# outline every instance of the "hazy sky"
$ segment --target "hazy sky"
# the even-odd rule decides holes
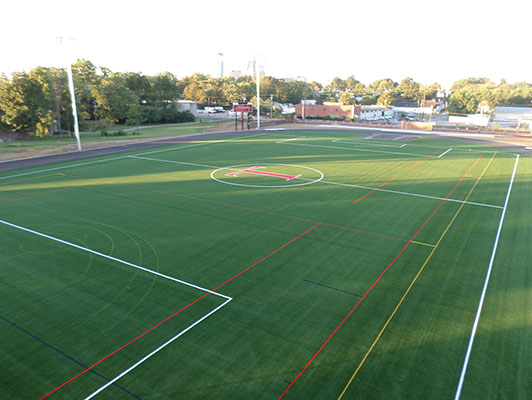
[[[74,57],[84,58],[115,71],[131,71],[152,74],[169,71],[180,77],[199,72],[219,76],[218,52],[224,53],[224,67],[226,75],[232,70],[246,70],[248,60],[255,55],[261,55],[266,73],[279,78],[301,76],[327,84],[335,75],[344,78],[352,74],[366,85],[379,78],[389,77],[397,81],[409,76],[422,83],[438,82],[448,87],[456,80],[471,76],[492,78],[496,83],[503,77],[510,82],[525,81],[532,82],[532,30],[530,22],[532,6],[531,0],[449,0],[440,2],[423,0],[352,0],[310,1],[270,0],[224,1],[106,0],[78,1],[42,0],[36,1],[8,0],[0,7],[2,18],[0,29],[0,72],[26,71],[36,66],[62,66],[56,36],[71,37],[76,41],[71,52]]]

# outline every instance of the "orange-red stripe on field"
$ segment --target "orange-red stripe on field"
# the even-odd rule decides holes
[[[368,196],[381,188],[395,179],[396,178],[391,178],[391,179],[381,185],[375,189],[371,191],[365,195],[354,201],[352,204],[354,204],[358,202]]]
[[[102,183],[110,185],[122,186],[127,188],[165,195],[185,199],[197,201],[210,204],[222,205],[228,207],[274,216],[289,219],[317,224],[320,224],[334,228],[356,232],[405,242],[409,239],[402,238],[369,231],[323,222],[305,218],[297,217],[250,207],[213,200],[192,196],[182,195],[165,191],[153,189],[121,183],[113,182],[99,179],[87,178],[70,174],[65,174],[65,175],[81,179],[89,179],[93,180],[97,183]],[[424,243],[418,243],[416,244],[428,245]]]
[[[44,399],[84,374],[129,345],[136,341],[180,313],[207,296],[212,293],[208,292],[203,295],[166,318],[128,342],[93,364],[84,370],[49,392],[38,399],[40,400]],[[317,224],[270,253],[230,278],[221,284],[215,287],[211,292],[213,292],[217,290],[244,273],[281,250],[321,225],[322,224]]]
[[[441,149],[438,149],[433,153],[425,158],[419,161],[415,164],[408,168],[408,170],[412,170],[414,168],[418,165],[430,158],[434,156],[437,153],[441,151]]]
[[[436,208],[415,233],[389,264],[359,300],[352,308],[349,312],[310,359],[303,368],[291,382],[278,399],[279,400],[285,395],[306,370],[318,355],[348,319],[355,310],[366,297],[373,289],[389,269],[407,248],[413,240],[426,225],[448,198],[465,178],[482,157],[482,153],[473,164]]]

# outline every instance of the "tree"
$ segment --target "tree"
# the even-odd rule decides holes
[[[465,88],[462,88],[452,92],[448,99],[448,106],[447,108],[450,113],[467,114],[471,114],[476,112],[478,108],[479,103],[479,99],[475,95],[475,94]]]
[[[392,93],[388,91],[379,96],[378,100],[377,101],[377,105],[381,105],[386,106],[388,107],[392,105],[392,101],[393,99],[391,94]]]
[[[165,102],[172,101],[178,98],[179,94],[177,88],[177,80],[174,75],[168,72],[166,72],[150,78],[153,90],[153,93],[155,102]]]
[[[369,88],[375,92],[379,93],[383,93],[389,91],[394,90],[397,85],[392,79],[388,78],[384,78],[375,81],[369,85]]]
[[[112,122],[121,122],[125,121],[130,104],[138,104],[139,98],[134,92],[127,88],[125,80],[122,76],[112,76],[102,79],[101,85],[95,90],[94,95],[98,106],[97,113],[99,118],[105,118]]]
[[[53,121],[50,98],[50,89],[47,70],[41,67],[37,67],[28,73],[14,73],[11,80],[4,75],[0,78],[0,106],[3,122],[17,132],[27,132],[39,136],[43,136],[50,131]]]
[[[138,97],[141,104],[145,104],[150,103],[154,101],[154,97],[152,85],[149,78],[139,73],[128,72],[124,74],[125,81],[127,86],[129,90],[133,91]]]
[[[397,86],[397,90],[402,93],[402,97],[406,99],[418,101],[422,99],[422,94],[420,89],[420,85],[411,78],[407,77],[401,81],[401,83]]]
[[[140,125],[143,121],[143,116],[141,112],[139,104],[133,103],[128,106],[128,109],[126,117],[126,123],[127,125],[136,126]]]
[[[341,92],[340,96],[338,100],[339,102],[344,104],[347,105],[352,105],[356,103],[356,101],[350,93],[346,92]]]

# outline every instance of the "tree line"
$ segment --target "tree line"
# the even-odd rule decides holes
[[[90,125],[120,123],[135,125],[146,123],[168,123],[193,121],[194,117],[189,112],[179,112],[174,102],[179,99],[194,100],[201,106],[228,106],[242,100],[256,103],[256,85],[252,76],[215,78],[204,74],[195,74],[180,79],[168,72],[150,76],[134,72],[114,72],[104,67],[97,67],[88,60],[78,60],[72,66],[78,112],[82,130],[88,129]],[[62,69],[37,67],[28,72],[14,72],[10,78],[3,74],[0,78],[0,130],[23,132],[41,136],[51,132],[73,131],[73,120],[66,72]],[[352,75],[345,79],[335,77],[328,85],[298,80],[285,80],[267,76],[261,78],[261,99],[264,109],[274,111],[274,103],[299,103],[304,99],[315,99],[319,105],[327,101],[338,101],[345,104],[380,105],[390,106],[399,101],[418,101],[434,99],[441,87],[438,83],[424,85],[408,77],[399,82],[384,77],[366,86]],[[468,78],[454,82],[447,100],[447,108],[449,112],[460,114],[475,113],[481,108],[491,110],[498,105],[530,105],[532,101],[532,83],[509,84],[503,80],[497,85],[486,78]]]

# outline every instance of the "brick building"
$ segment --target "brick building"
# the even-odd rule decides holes
[[[344,105],[338,104],[330,105],[309,105],[297,104],[295,107],[296,112],[296,116],[300,118],[314,117],[319,118],[329,117],[336,118],[357,118],[360,114],[361,106],[355,105]]]

